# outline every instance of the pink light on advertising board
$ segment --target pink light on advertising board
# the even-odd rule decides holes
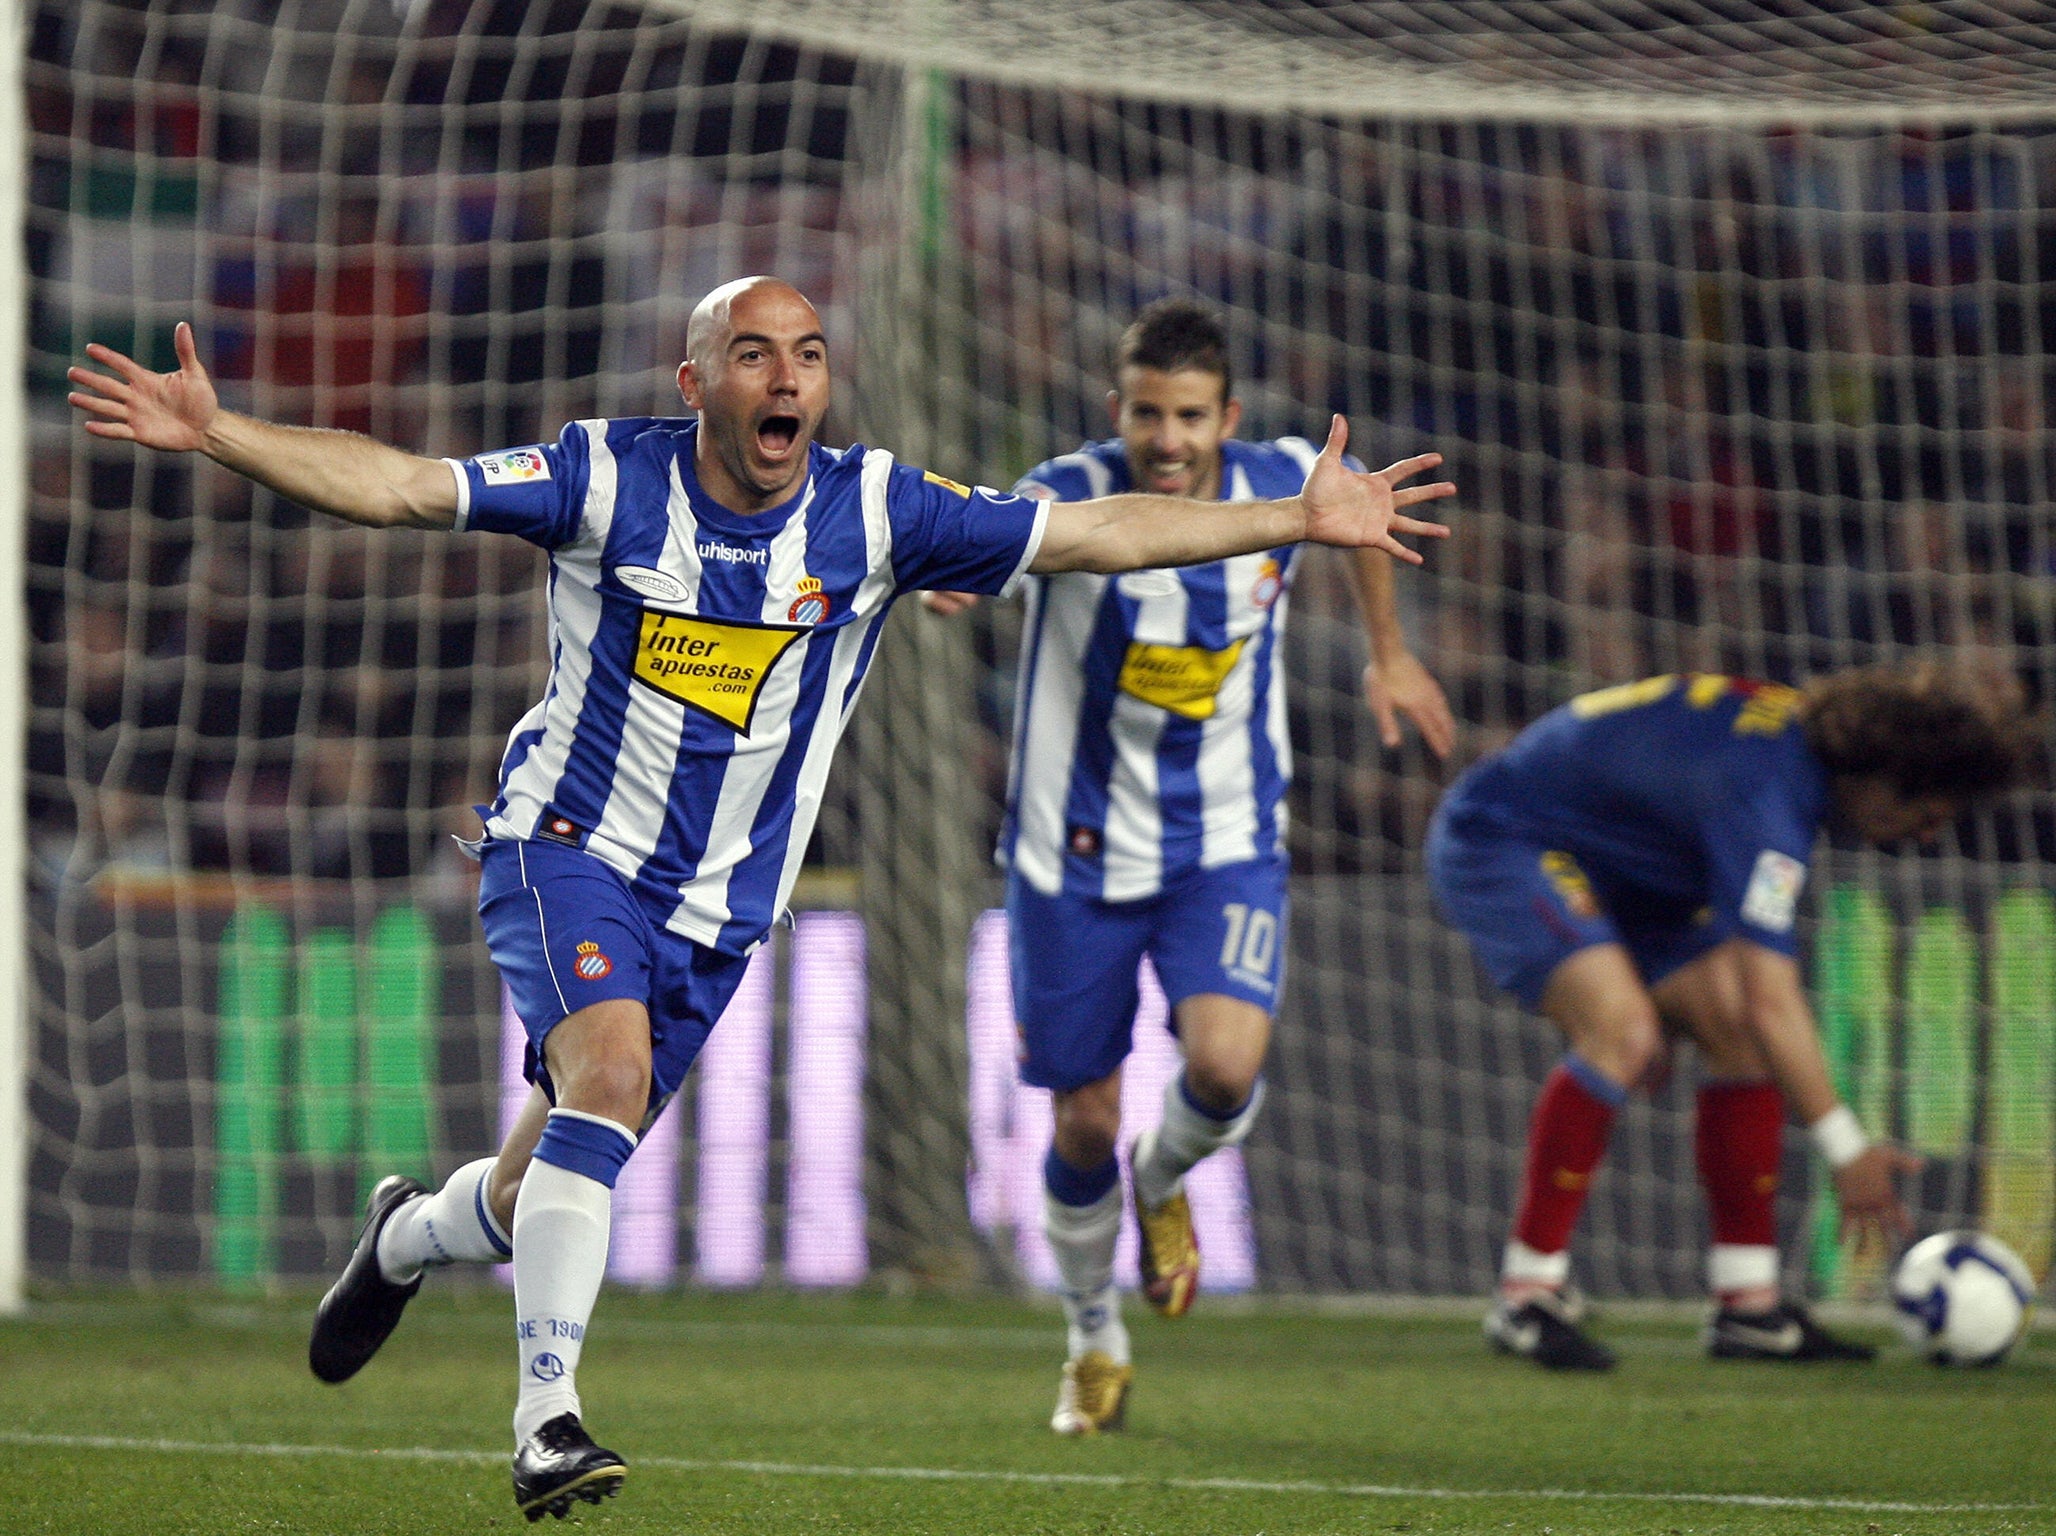
[[[696,1280],[718,1288],[756,1285],[764,1276],[772,1056],[773,946],[766,945],[751,958],[742,983],[703,1048],[697,1066]]]
[[[788,1152],[784,1278],[798,1286],[840,1286],[860,1283],[869,1269],[863,1187],[864,1126],[863,1105],[867,1017],[866,956],[862,918],[851,912],[815,911],[798,916],[789,975]]]
[[[1016,1042],[1009,992],[1006,920],[1003,911],[986,911],[975,921],[968,949],[967,1022],[970,1161],[967,1190],[971,1218],[978,1229],[989,1232],[1012,1221],[1017,1200],[1010,1187],[1014,1175],[1013,1114],[1017,1091]]]
[[[648,1289],[671,1285],[678,1267],[681,1118],[675,1105],[666,1109],[644,1135],[620,1176],[614,1192],[607,1275],[611,1280]]]
[[[503,985],[501,997],[501,1021],[499,1063],[499,1136],[504,1140],[527,1101],[531,1090],[523,1073],[526,1042],[526,1034],[522,1023],[515,1011],[510,991]],[[513,1281],[512,1265],[499,1265],[494,1268],[495,1279],[511,1288]]]
[[[789,943],[758,950],[684,1091],[694,1094],[694,1280],[721,1288],[760,1284],[767,1272],[769,1175],[772,1155],[775,959],[782,948],[789,957],[784,1279],[798,1286],[856,1285],[868,1272],[864,1191],[864,1080],[867,1043],[865,935],[853,912],[803,913]],[[1008,1234],[1023,1275],[1036,1285],[1054,1289],[1058,1278],[1041,1231],[1042,1160],[1052,1132],[1049,1094],[1019,1084],[1004,913],[992,911],[978,918],[969,945],[967,1028],[971,1157],[967,1191],[973,1221],[984,1231]],[[675,1283],[679,1257],[682,1106],[673,1106],[656,1122],[631,1159],[616,1190],[608,1274],[616,1282],[645,1287]],[[1244,1290],[1256,1282],[1255,1241],[1242,1156],[1231,1148],[1187,1175],[1208,1290]],[[1175,1042],[1164,1026],[1167,1006],[1152,969],[1144,963],[1134,1048],[1123,1078],[1124,1139],[1159,1117],[1162,1092],[1180,1065]],[[503,994],[500,1060],[500,1130],[504,1137],[530,1095],[522,1074],[525,1031]],[[1133,1219],[1124,1214],[1116,1277],[1136,1284]]]

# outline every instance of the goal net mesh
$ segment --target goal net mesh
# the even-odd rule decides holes
[[[1105,430],[1109,348],[1140,305],[1170,293],[1212,302],[1230,331],[1248,435],[1312,434],[1341,409],[1366,460],[1437,449],[1461,486],[1452,540],[1399,580],[1404,622],[1463,725],[1456,762],[1381,749],[1357,689],[1364,648],[1340,559],[1309,551],[1292,598],[1294,928],[1265,1119],[1221,1192],[1254,1284],[1277,1291],[1481,1292],[1493,1277],[1551,1031],[1485,989],[1427,898],[1418,854],[1431,805],[1452,772],[1575,692],[1669,670],[1799,679],[1842,664],[1935,653],[2015,672],[2046,699],[2056,642],[2048,279],[2056,254],[2056,6],[1605,0],[1569,5],[721,0],[716,3],[312,0],[218,6],[81,3],[30,7],[32,1025],[30,1266],[44,1280],[294,1277],[334,1265],[368,1177],[442,1171],[492,1144],[503,1108],[502,1010],[456,846],[546,668],[540,557],[519,542],[356,531],[310,516],[211,467],[90,441],[66,415],[62,373],[97,339],[169,368],[173,324],[187,318],[230,406],[450,456],[547,439],[569,418],[668,412],[691,305],[726,278],[775,271],[821,306],[841,375],[828,440],[877,442],[956,478],[999,484]],[[891,1267],[950,1277],[1037,1274],[1023,1152],[1047,1113],[1005,1084],[1004,962],[986,925],[1016,616],[997,606],[956,622],[899,614],[810,852],[802,903],[862,919],[800,926],[767,949],[749,1026],[678,1105],[651,1266],[621,1274],[816,1283]],[[1837,1069],[1868,1124],[1925,1150],[1921,1221],[1985,1223],[2046,1268],[2056,1184],[2055,808],[2041,791],[1965,822],[1928,855],[1826,854],[1808,952]],[[1602,1294],[1691,1295],[1705,1238],[1690,1157],[1691,1063],[1624,1116],[1577,1241],[1579,1274]],[[1875,1277],[1842,1263],[1796,1140],[1781,1210],[1793,1276],[1852,1295]],[[855,1211],[853,1263],[793,1254]]]

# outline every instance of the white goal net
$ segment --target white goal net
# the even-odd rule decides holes
[[[40,1279],[268,1283],[333,1265],[368,1177],[445,1169],[494,1140],[505,1090],[500,996],[475,934],[469,867],[454,848],[543,672],[540,561],[523,544],[341,529],[210,469],[93,443],[65,417],[62,372],[96,339],[169,367],[171,326],[188,317],[232,406],[452,456],[540,439],[574,416],[667,412],[689,308],[720,280],[776,271],[822,306],[841,377],[830,441],[863,437],[955,477],[998,484],[1104,430],[1109,349],[1140,305],[1169,293],[1206,299],[1228,324],[1250,436],[1313,432],[1340,408],[1365,459],[1436,448],[1461,486],[1453,540],[1400,580],[1409,633],[1457,707],[1466,762],[1573,692],[1673,669],[1796,679],[1843,664],[1935,651],[2018,672],[2045,700],[2056,677],[2056,379],[2049,356],[2056,224],[2056,6],[2021,0],[1600,0],[1557,6],[1272,0],[301,1],[210,6],[82,0],[29,6],[31,1024],[28,1263]],[[615,1273],[634,1282],[846,1284],[876,1270],[1039,1277],[1028,1150],[1047,1111],[1005,1082],[1005,998],[987,924],[1014,622],[1003,609],[955,626],[909,610],[896,618],[801,888],[810,913],[765,951],[730,1032],[640,1170]],[[1294,934],[1266,1117],[1242,1159],[1197,1195],[1231,1281],[1277,1291],[1480,1292],[1491,1282],[1550,1032],[1485,991],[1425,897],[1418,850],[1445,768],[1416,745],[1383,753],[1356,691],[1363,645],[1339,562],[1310,553],[1293,600]],[[2038,792],[1964,825],[1931,857],[1827,856],[1811,957],[1837,1062],[1866,1120],[1928,1152],[1921,1219],[1984,1223],[2047,1268],[2056,1192],[2055,804]],[[1580,1274],[1603,1294],[1692,1294],[1704,1232],[1690,1170],[1690,1072],[1625,1117],[1578,1239]],[[1836,1294],[1863,1287],[1829,1239],[1796,1143],[1782,1209],[1794,1273]]]

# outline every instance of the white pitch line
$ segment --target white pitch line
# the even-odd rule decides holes
[[[1750,1508],[1927,1514],[2040,1512],[2049,1506],[2035,1503],[1938,1503],[1737,1493],[1649,1492],[1564,1489],[1452,1489],[1371,1484],[943,1468],[857,1466],[637,1456],[631,1466],[694,1472],[724,1472],[787,1477],[994,1483],[1038,1486],[1143,1487],[1190,1491],[1318,1495],[1361,1498],[1477,1501],[1499,1499],[1708,1505]],[[218,1442],[0,1431],[0,1445],[123,1452],[270,1457],[313,1457],[504,1466],[510,1459],[505,1452],[417,1447],[383,1449],[332,1445]]]

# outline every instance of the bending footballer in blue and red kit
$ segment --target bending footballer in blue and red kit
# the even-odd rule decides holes
[[[1717,1304],[1705,1340],[1713,1357],[1788,1360],[1869,1358],[1868,1347],[1831,1336],[1780,1289],[1774,1206],[1788,1105],[1831,1165],[1845,1221],[1898,1236],[1910,1225],[1893,1179],[1916,1164],[1897,1149],[1870,1141],[1834,1090],[1799,971],[1797,917],[1815,844],[1830,821],[1876,844],[1932,840],[1974,801],[2010,789],[2025,773],[2034,740],[2018,690],[2007,680],[1922,664],[1835,672],[1800,688],[1711,675],[1656,677],[1578,697],[1529,727],[1502,752],[1471,767],[1443,798],[1429,831],[1427,866],[1444,917],[1465,934],[1490,980],[1554,1022],[1570,1045],[1534,1107],[1522,1194],[1486,1333],[1497,1348],[1557,1369],[1610,1369],[1614,1354],[1585,1331],[1585,1303],[1569,1278],[1569,1240],[1626,1095],[1667,1064],[1670,1039],[1692,1040],[1702,1059],[1694,1142],[1712,1230],[1707,1282]]]

